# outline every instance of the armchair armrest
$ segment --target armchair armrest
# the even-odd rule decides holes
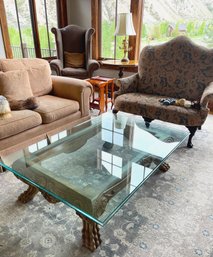
[[[64,98],[78,101],[80,106],[80,110],[82,114],[82,116],[85,116],[89,115],[89,104],[90,96],[92,92],[93,89],[91,84],[87,81],[73,78],[57,76],[51,76],[52,78],[53,91],[53,95]]]
[[[87,69],[89,73],[89,77],[92,77],[93,72],[98,69],[100,68],[100,64],[95,60],[93,59],[89,59],[87,65],[86,69]]]
[[[51,70],[55,72],[57,76],[60,76],[61,74],[61,70],[63,69],[63,65],[60,59],[55,59],[51,61],[50,64]]]
[[[127,93],[133,92],[137,92],[139,79],[139,74],[137,73],[131,76],[116,80],[116,84],[119,88],[119,90],[115,92],[114,97],[115,98],[120,95]]]
[[[203,92],[203,94],[202,94],[200,103],[202,107],[206,107],[209,101],[211,100],[213,103],[213,82],[211,82],[205,89]]]

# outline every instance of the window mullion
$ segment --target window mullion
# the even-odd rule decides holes
[[[29,4],[31,19],[33,35],[35,50],[36,56],[37,58],[41,58],[41,52],[39,36],[38,27],[37,16],[36,11],[36,7],[35,0],[29,0]]]
[[[15,8],[16,12],[17,22],[19,32],[20,42],[22,54],[22,57],[25,57],[24,54],[23,42],[21,30],[19,16],[17,2],[17,0],[15,0]]]
[[[46,25],[47,37],[48,41],[49,55],[50,57],[51,55],[51,48],[50,43],[49,28],[48,20],[47,11],[46,0],[44,0],[45,15]]]

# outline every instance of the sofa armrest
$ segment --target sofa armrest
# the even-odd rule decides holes
[[[98,69],[100,68],[100,64],[95,60],[93,59],[89,59],[87,65],[87,67],[86,67],[89,73],[89,77],[92,77],[93,72]]]
[[[53,91],[53,95],[64,98],[78,101],[80,106],[80,110],[82,114],[82,117],[85,116],[89,115],[90,99],[91,94],[93,90],[92,85],[87,81],[73,78],[57,76],[51,76],[52,78]]]
[[[60,76],[61,74],[61,70],[63,69],[63,65],[60,59],[55,59],[51,61],[50,64],[51,70],[55,72],[57,76]]]
[[[211,82],[205,89],[201,97],[200,103],[202,107],[207,107],[208,102],[211,101],[213,102],[213,82]]]
[[[137,73],[131,76],[116,80],[116,84],[119,88],[119,90],[115,92],[115,94],[114,98],[115,98],[120,95],[127,93],[133,92],[137,92],[139,79],[139,74]]]

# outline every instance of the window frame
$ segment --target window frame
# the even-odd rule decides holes
[[[134,48],[128,54],[129,59],[132,60],[138,60],[140,51],[140,47],[141,33],[142,24],[143,6],[144,0],[131,0],[130,7],[130,12],[132,12],[133,22],[136,33],[136,35],[134,36],[129,36],[129,46]],[[91,22],[92,26],[95,30],[95,32],[93,36],[93,43],[92,48],[93,58],[100,60],[102,60],[103,59],[101,55],[101,11],[102,13],[101,6],[101,1],[103,0],[91,0],[91,15],[92,19]],[[103,58],[106,59],[113,59],[111,58]]]
[[[42,57],[40,43],[38,27],[37,15],[36,4],[36,0],[29,0],[29,5],[30,13],[32,28],[33,38],[35,50],[35,54],[36,58],[41,58],[49,60],[51,60],[55,58],[54,56],[44,57]],[[5,45],[6,58],[13,58],[13,55],[9,37],[7,22],[6,12],[5,8],[4,3],[5,0],[0,0],[0,10],[1,24],[3,24],[4,32],[2,28],[2,30],[3,38]],[[64,27],[68,25],[67,10],[67,5],[66,0],[59,0],[61,1],[56,0],[57,18],[58,24],[58,28],[60,28]],[[22,50],[22,56],[23,54],[23,48]]]

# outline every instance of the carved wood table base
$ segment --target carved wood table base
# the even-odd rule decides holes
[[[89,250],[93,252],[95,250],[96,250],[101,243],[102,241],[100,237],[99,229],[98,224],[94,222],[88,218],[81,214],[77,212],[76,212],[78,216],[82,219],[83,223],[82,236],[83,246],[89,249]]]
[[[76,212],[78,216],[82,219],[83,223],[82,236],[82,241],[83,241],[82,245],[88,249],[93,252],[101,243],[102,242],[100,236],[98,224],[94,222],[80,213]],[[29,183],[18,177],[17,178],[21,180],[26,184],[28,185],[28,189],[21,194],[18,198],[18,201],[25,204],[32,200],[39,191],[40,191],[44,198],[49,202],[54,204],[60,201],[58,200],[47,193],[37,188]]]
[[[18,201],[25,204],[26,203],[27,203],[33,199],[36,194],[37,194],[39,190],[35,187],[29,184],[27,185],[29,186],[27,190],[22,193],[18,198]]]

